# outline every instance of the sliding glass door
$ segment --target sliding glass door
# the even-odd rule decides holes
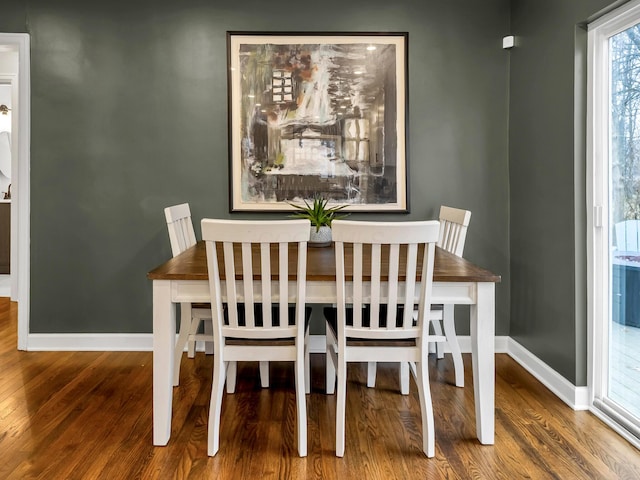
[[[590,165],[589,206],[592,211],[590,222],[590,324],[592,355],[590,382],[594,410],[615,424],[624,435],[640,438],[640,2],[633,1],[589,26],[589,90],[590,94],[589,115],[589,159]]]

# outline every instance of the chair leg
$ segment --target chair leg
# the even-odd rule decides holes
[[[417,362],[416,367],[416,381],[418,388],[422,418],[423,450],[427,457],[432,458],[435,454],[435,434],[432,401],[430,391],[428,372],[428,365],[424,362]]]
[[[343,457],[345,449],[345,419],[346,397],[346,375],[347,365],[340,354],[337,369],[337,381],[336,404],[336,456]]]
[[[190,325],[189,331],[188,350],[188,358],[195,358],[195,353],[196,341],[190,337],[196,335],[200,325],[201,319],[197,318],[191,320]]]
[[[326,394],[335,394],[336,374],[336,368],[333,359],[332,353],[334,349],[335,339],[332,334],[330,329],[327,325],[326,336],[326,381],[325,386],[326,390]]]
[[[174,369],[173,386],[179,386],[180,365],[185,345],[186,346],[191,325],[191,311],[190,304],[181,304],[181,315],[180,328],[174,352]]]
[[[377,363],[375,362],[368,362],[367,365],[367,387],[371,388],[375,388],[376,379],[377,367]]]
[[[259,368],[262,388],[268,388],[269,386],[269,362],[267,361],[260,361],[259,364]]]
[[[213,324],[212,319],[205,319],[204,322],[204,333],[209,336],[213,336]],[[214,346],[213,342],[211,342],[207,341],[206,343],[205,341],[205,353],[206,355],[210,355],[214,353]]]
[[[409,374],[409,362],[400,362],[400,390],[402,395],[409,395],[409,381],[410,383]]]
[[[235,391],[237,371],[237,361],[226,362],[226,379],[227,393],[232,395]],[[214,358],[218,355],[214,355]]]
[[[307,416],[306,412],[305,375],[305,368],[304,353],[303,355],[303,359],[295,362],[295,383],[296,391],[297,413],[297,440],[299,455],[301,457],[307,457]]]
[[[434,331],[434,334],[438,336],[443,336],[442,326],[441,328],[440,320],[433,320],[432,323]],[[440,359],[444,358],[444,343],[442,342],[436,342],[436,346],[437,358]]]
[[[219,353],[214,356],[214,370],[210,406],[208,430],[208,456],[215,456],[219,448],[219,439],[220,423],[221,407],[225,378],[225,373],[227,366],[222,360],[222,355]]]
[[[454,364],[455,378],[455,385],[458,387],[464,387],[464,366],[460,347],[455,330],[454,311],[454,305],[444,305],[444,311],[443,322],[446,338],[451,351]],[[440,341],[438,345],[443,344]]]
[[[309,340],[309,334],[308,329],[305,335],[304,354],[304,370],[305,390],[305,394],[310,394],[311,387],[310,376],[310,363]]]

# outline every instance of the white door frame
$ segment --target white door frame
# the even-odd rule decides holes
[[[31,123],[30,92],[30,35],[23,33],[0,33],[0,45],[11,45],[18,53],[18,71],[17,88],[14,84],[12,102],[12,142],[16,137],[13,132],[17,132],[17,149],[13,148],[17,155],[12,155],[12,193],[11,216],[11,298],[18,301],[18,350],[28,350],[30,298],[30,127]]]
[[[588,279],[587,287],[588,297],[588,385],[591,411],[638,448],[640,448],[640,433],[629,420],[625,422],[623,413],[608,401],[608,371],[609,333],[611,286],[610,271],[610,237],[611,227],[609,219],[610,181],[610,167],[609,162],[611,149],[609,144],[610,92],[608,41],[610,37],[631,27],[640,21],[640,0],[632,0],[588,25],[587,134],[587,253]]]

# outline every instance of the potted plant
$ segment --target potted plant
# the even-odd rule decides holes
[[[327,246],[331,244],[331,221],[345,217],[349,214],[337,214],[338,211],[346,207],[348,205],[343,205],[327,207],[328,201],[319,196],[315,196],[312,204],[304,200],[305,206],[298,205],[288,202],[293,207],[299,211],[291,215],[291,217],[311,220],[311,232],[309,246]]]

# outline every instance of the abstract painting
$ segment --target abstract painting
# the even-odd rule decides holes
[[[290,204],[320,196],[333,204],[348,205],[344,210],[407,212],[406,106],[406,77],[407,33],[330,33],[272,33],[228,32],[230,179],[230,211],[269,211],[292,210]]]

